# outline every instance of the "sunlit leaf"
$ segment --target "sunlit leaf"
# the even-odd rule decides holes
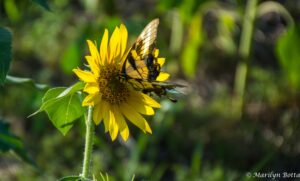
[[[8,72],[12,57],[12,52],[11,48],[12,44],[12,36],[10,32],[6,29],[0,27],[0,85],[3,85],[7,74]]]
[[[31,86],[41,90],[48,89],[48,85],[44,84],[39,84],[35,83],[33,79],[28,78],[16,77],[7,75],[6,78],[6,82],[4,83],[15,84],[27,84]]]
[[[19,20],[20,18],[20,11],[18,9],[16,4],[18,4],[13,0],[7,0],[3,2],[5,3],[4,4],[5,12],[6,12],[9,19],[14,22]]]
[[[219,17],[218,26],[219,34],[215,41],[219,48],[227,54],[231,54],[232,55],[236,54],[237,47],[236,46],[233,37],[233,35],[236,23],[235,21],[235,17],[233,13],[229,11],[223,11],[219,12]]]
[[[105,177],[102,173],[103,172],[100,172],[100,176],[102,181],[109,181],[109,177],[107,173],[105,173]],[[132,179],[131,181],[133,181]],[[95,178],[94,179],[95,181]]]
[[[53,99],[53,104],[52,104],[46,108],[45,109],[50,119],[56,128],[64,135],[68,132],[73,125],[74,121],[78,118],[82,116],[84,111],[83,110],[78,94],[71,94],[73,95],[63,97],[61,98]]]
[[[194,77],[196,72],[198,58],[199,48],[201,45],[203,39],[201,24],[202,26],[202,18],[203,17],[198,14],[197,14],[193,17],[189,30],[189,38],[183,51],[181,59],[183,70],[186,76],[190,77]]]
[[[63,54],[62,58],[60,62],[60,66],[62,70],[66,73],[72,73],[72,70],[79,65],[80,59],[81,59],[80,52],[80,48],[78,43],[72,43],[65,51]]]
[[[300,68],[300,53],[299,49],[300,45],[300,25],[295,25],[297,26],[290,26],[290,28],[289,28],[284,36],[280,37],[277,43],[277,53],[279,61],[283,71],[284,75],[292,87],[297,88],[295,89],[300,89],[300,76],[299,72]]]
[[[34,2],[38,4],[47,10],[50,10],[50,8],[48,4],[47,0],[31,0]]]
[[[25,148],[21,139],[10,132],[9,128],[9,124],[4,122],[3,120],[0,120],[0,152],[6,152],[11,150],[13,151],[25,161],[33,165],[35,165],[34,161],[30,158]]]
[[[77,82],[77,83],[73,85],[70,87],[69,87],[60,94],[56,97],[58,98],[63,97],[69,95],[74,94],[74,93],[83,89],[85,84],[82,82]]]
[[[180,15],[183,21],[187,21],[191,19],[192,17],[191,18],[192,14],[194,8],[195,10],[195,2],[197,1],[193,0],[184,0],[186,1],[182,1],[181,6],[180,4],[179,9]]]
[[[29,116],[32,116],[40,112],[45,111],[53,124],[64,136],[70,130],[73,125],[75,120],[82,116],[84,112],[84,110],[81,104],[81,95],[77,91],[83,89],[84,84],[81,82],[79,82],[68,88],[62,87],[53,88],[47,91],[44,96],[42,100],[42,104],[39,110]]]

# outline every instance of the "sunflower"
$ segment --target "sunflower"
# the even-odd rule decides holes
[[[142,115],[154,115],[154,108],[160,108],[160,104],[148,95],[134,89],[132,87],[128,82],[120,79],[121,68],[126,58],[126,49],[128,33],[126,27],[122,24],[118,27],[116,27],[109,40],[107,28],[104,32],[99,49],[97,47],[92,41],[87,40],[88,48],[89,46],[90,55],[85,56],[89,66],[89,70],[82,70],[77,68],[72,71],[84,82],[86,83],[83,91],[87,93],[87,94],[82,103],[83,106],[93,106],[93,120],[96,125],[99,125],[102,121],[104,122],[105,132],[109,132],[111,139],[115,140],[119,132],[125,142],[129,136],[129,129],[127,123],[129,121],[139,128],[145,133],[153,133],[148,123]],[[161,81],[167,79],[169,75],[167,73],[163,73],[157,77],[157,81]],[[161,66],[164,62],[164,58],[159,58],[158,61]],[[157,50],[156,57],[158,52]]]

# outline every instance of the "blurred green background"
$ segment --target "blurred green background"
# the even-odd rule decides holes
[[[167,0],[163,1],[153,0],[130,1],[126,0],[76,0],[72,1],[62,0],[49,1],[49,10],[30,0],[0,0],[0,26],[9,28],[13,36],[13,58],[8,75],[31,78],[36,82],[54,87],[71,85],[77,81],[72,69],[85,63],[84,56],[88,53],[86,39],[100,41],[104,28],[108,28],[111,33],[115,26],[123,23],[127,26],[131,45],[148,22],[155,18],[160,18],[157,45],[160,50],[160,55],[166,58],[165,70],[171,73],[171,81],[187,85],[176,104],[164,98],[160,100],[162,107],[154,117],[147,118],[153,130],[153,135],[146,135],[130,124],[131,137],[126,143],[119,140],[112,142],[104,130],[103,124],[96,128],[96,133],[92,172],[99,178],[100,172],[109,174],[111,180],[130,180],[135,174],[135,180],[201,180],[205,181],[224,180],[257,180],[246,176],[246,172],[278,173],[289,172],[300,173],[300,131],[299,127],[300,81],[300,0],[258,1],[250,52],[247,64],[248,73],[245,82],[243,108],[239,109],[234,106],[236,80],[240,78],[236,70],[242,59],[239,53],[240,40],[247,1],[239,0]],[[25,153],[16,149],[0,152],[0,180],[20,180],[25,181],[54,180],[63,176],[80,174],[83,154],[85,128],[83,119],[76,122],[72,130],[65,136],[55,129],[45,113],[41,113],[34,117],[26,118],[39,108],[45,89],[39,89],[31,84],[18,84],[8,81],[0,89],[0,120],[10,125],[9,131],[21,139]]]

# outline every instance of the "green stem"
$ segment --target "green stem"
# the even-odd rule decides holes
[[[241,35],[240,44],[239,49],[240,61],[237,67],[235,78],[234,93],[235,93],[234,102],[234,107],[238,117],[241,117],[244,101],[244,95],[246,84],[248,68],[249,68],[249,58],[253,33],[254,22],[256,11],[257,0],[248,0],[247,2],[245,14],[243,21],[243,27]]]
[[[88,109],[88,114],[86,120],[86,130],[85,145],[84,156],[82,172],[81,176],[84,178],[86,178],[89,176],[90,168],[91,159],[92,151],[93,142],[94,132],[94,124],[92,121],[92,106],[89,106]]]

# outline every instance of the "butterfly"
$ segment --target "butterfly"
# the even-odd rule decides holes
[[[167,96],[171,101],[176,102],[176,100],[167,95],[172,92],[176,92],[175,87],[181,87],[181,85],[171,83],[163,82],[165,83],[156,81],[156,78],[160,75],[161,66],[158,62],[158,50],[156,46],[157,31],[159,23],[159,19],[154,19],[147,25],[134,43],[128,51],[123,62],[121,70],[121,78],[131,84],[134,89],[142,92],[148,94],[155,94],[160,97],[163,96]]]

